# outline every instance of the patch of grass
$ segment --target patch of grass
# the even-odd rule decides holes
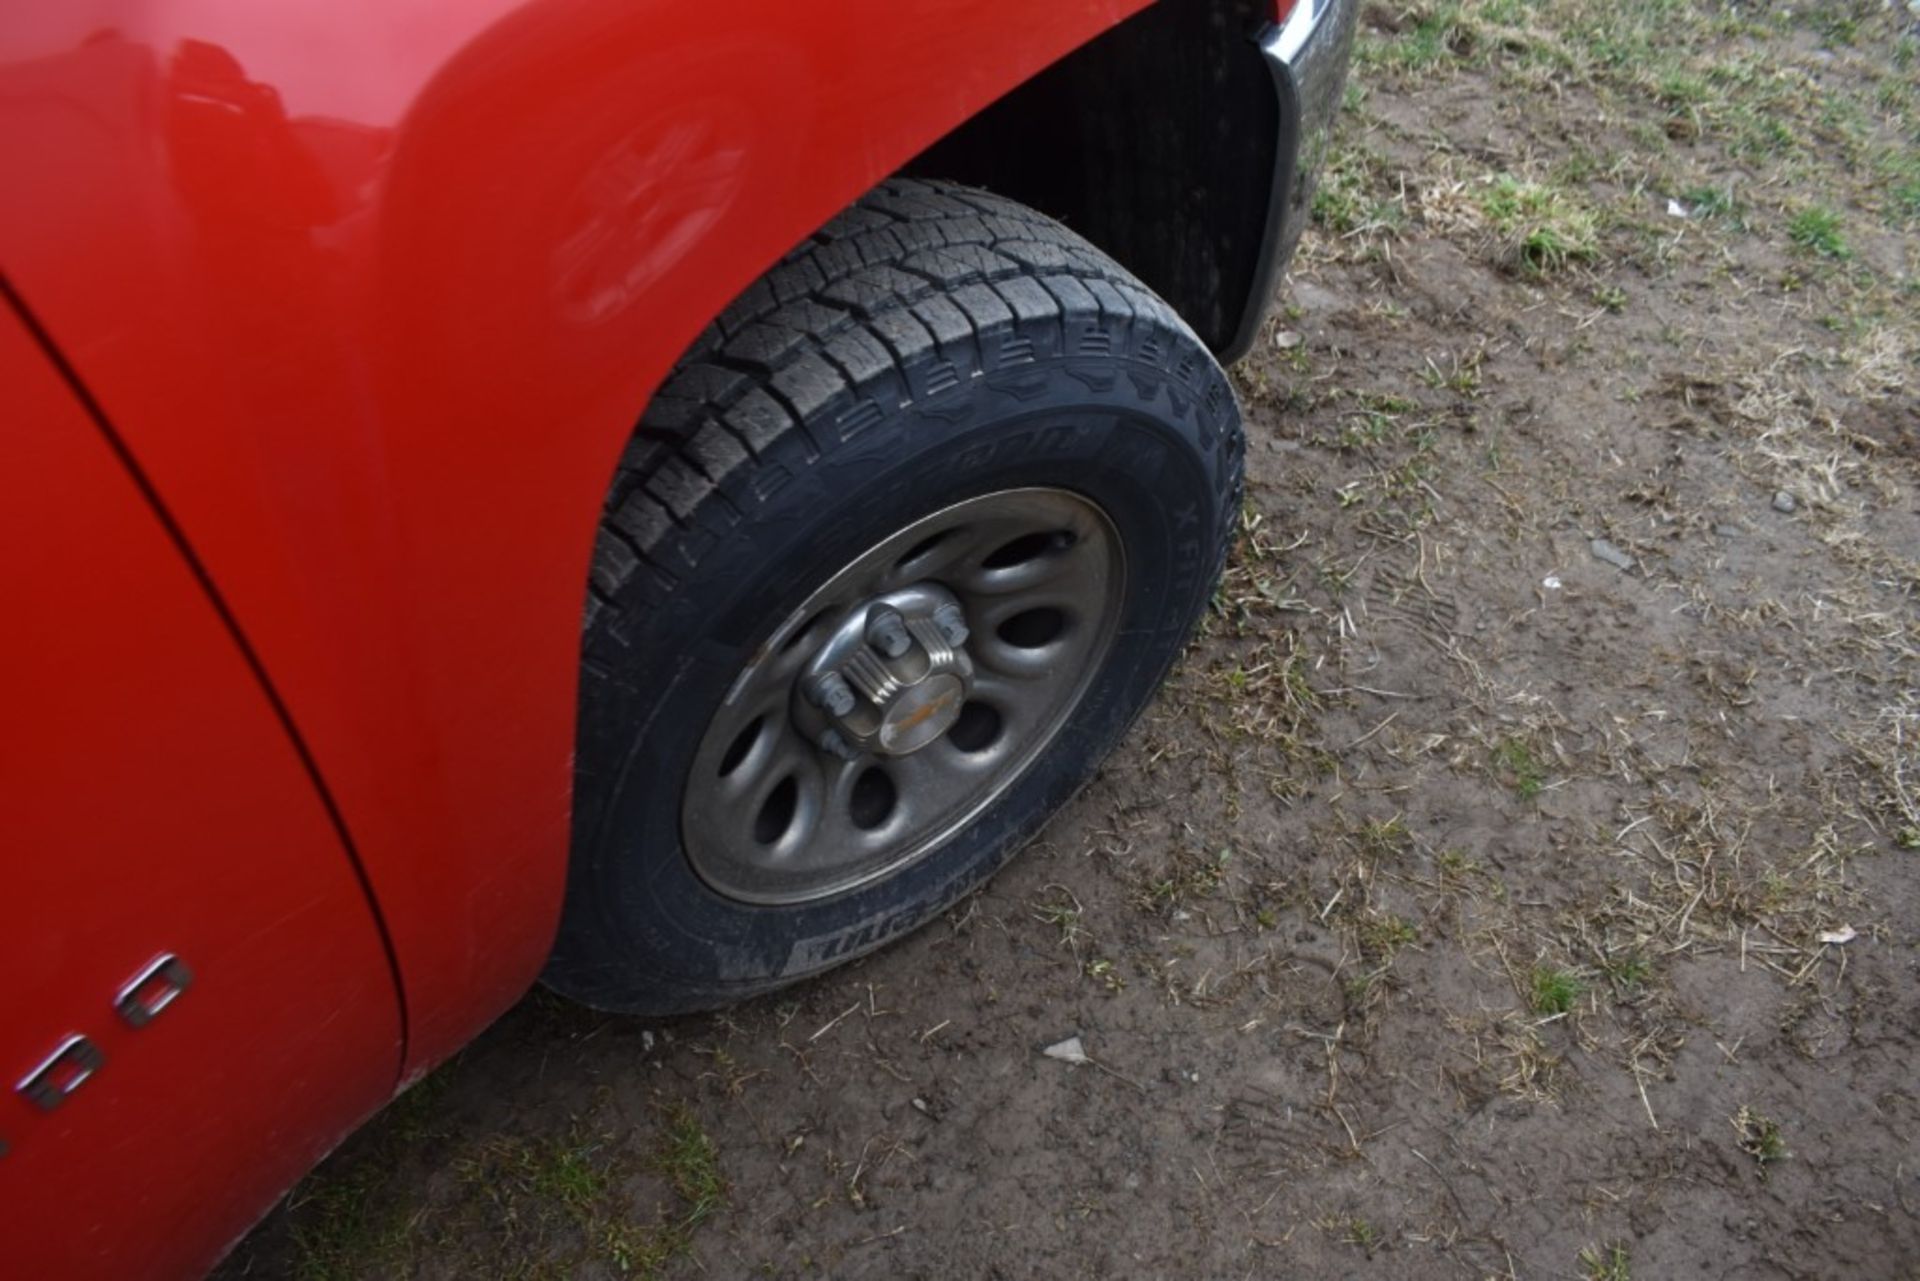
[[[596,1160],[598,1144],[576,1138],[571,1141],[560,1141],[529,1150],[530,1161],[527,1174],[533,1195],[576,1212],[584,1211],[609,1193],[613,1182],[604,1164]]]
[[[655,1156],[655,1164],[684,1203],[685,1211],[679,1223],[683,1231],[690,1231],[725,1203],[726,1185],[720,1170],[716,1146],[690,1108],[681,1103],[668,1111],[666,1129]]]
[[[1356,925],[1356,936],[1363,955],[1370,961],[1380,964],[1389,963],[1400,950],[1416,941],[1418,937],[1417,929],[1403,917],[1390,913],[1369,913]]]
[[[1384,162],[1378,155],[1362,147],[1348,146],[1334,152],[1327,160],[1314,191],[1310,214],[1317,225],[1340,240],[1356,242],[1361,257],[1371,252],[1372,241],[1399,235],[1408,223],[1408,212],[1401,193],[1384,182]]]
[[[1146,880],[1134,893],[1135,904],[1148,911],[1170,911],[1185,903],[1211,894],[1223,882],[1232,854],[1231,850],[1224,848],[1210,856],[1194,849],[1176,852],[1164,874]]]
[[[1792,155],[1800,149],[1799,139],[1791,128],[1770,110],[1755,108],[1742,102],[1729,112],[1734,134],[1728,148],[1733,155],[1746,159],[1777,159]]]
[[[1429,356],[1421,373],[1422,381],[1435,390],[1445,390],[1461,396],[1472,397],[1480,392],[1482,385],[1481,369],[1485,356],[1484,349],[1473,348],[1463,356],[1459,353],[1450,353],[1450,367],[1444,370]]]
[[[1589,1246],[1580,1251],[1579,1260],[1589,1281],[1631,1281],[1630,1260],[1625,1247],[1617,1243],[1603,1246]]]
[[[1669,70],[1658,77],[1656,92],[1657,98],[1668,107],[1684,108],[1695,107],[1707,102],[1714,96],[1713,91],[1705,79],[1682,70]]]
[[[1341,163],[1345,152],[1329,162],[1316,185],[1312,199],[1311,216],[1316,224],[1336,234],[1349,234],[1364,223],[1364,200],[1350,173],[1343,170]]]
[[[359,1162],[343,1174],[315,1174],[289,1200],[296,1218],[292,1230],[295,1255],[295,1274],[304,1281],[330,1281],[361,1277],[395,1255],[404,1238],[404,1218],[397,1213],[390,1193],[394,1175],[390,1165],[370,1160]]]
[[[1412,24],[1392,35],[1364,40],[1358,57],[1362,63],[1415,72],[1426,72],[1463,57],[1472,44],[1462,20],[1462,6],[1458,4],[1441,4],[1423,13],[1414,13]]]
[[[1086,976],[1100,983],[1112,994],[1124,991],[1127,981],[1117,970],[1113,961],[1103,957],[1091,960],[1082,968]]]
[[[1791,218],[1788,225],[1788,236],[1794,244],[1823,257],[1839,260],[1848,259],[1851,254],[1843,236],[1841,216],[1825,206],[1813,205],[1802,210]]]
[[[1651,965],[1644,957],[1637,954],[1630,954],[1625,956],[1609,958],[1601,964],[1601,972],[1618,991],[1630,995],[1641,991],[1652,972]]]
[[[1585,989],[1579,978],[1571,971],[1549,966],[1536,966],[1531,973],[1529,997],[1531,1005],[1535,1012],[1545,1016],[1564,1015],[1571,1011]]]
[[[1836,154],[1850,158],[1857,157],[1871,130],[1868,118],[1861,105],[1850,97],[1836,96],[1821,99],[1818,121],[1821,133],[1840,142]]]
[[[1898,224],[1920,221],[1920,145],[1886,150],[1877,159],[1875,168],[1886,200],[1884,212],[1888,221]]]
[[[727,1185],[720,1169],[717,1148],[689,1106],[677,1103],[664,1114],[665,1127],[652,1154],[651,1164],[665,1179],[681,1204],[677,1214],[649,1223],[635,1223],[623,1217],[603,1214],[591,1225],[589,1237],[619,1271],[650,1278],[658,1275],[690,1247],[692,1232],[726,1204]]]
[[[1081,924],[1082,908],[1074,897],[1062,888],[1057,888],[1055,900],[1031,904],[1034,919],[1057,930],[1060,944],[1077,954],[1079,942],[1086,936]]]
[[[1555,272],[1574,262],[1594,260],[1598,255],[1598,226],[1596,216],[1566,192],[1549,185],[1520,179],[1508,173],[1493,176],[1476,196],[1479,209],[1501,241],[1508,257],[1526,274],[1539,275]]]
[[[1394,419],[1387,415],[1373,411],[1361,411],[1344,419],[1336,444],[1340,448],[1346,450],[1356,450],[1383,445],[1391,439]]]
[[[392,1102],[366,1130],[372,1145],[343,1164],[332,1163],[309,1175],[289,1198],[295,1274],[305,1281],[330,1281],[403,1270],[409,1242],[409,1201],[398,1193],[403,1155],[433,1135],[439,1103],[453,1079],[452,1063],[421,1080]]]
[[[1386,415],[1399,415],[1415,412],[1419,407],[1417,402],[1403,395],[1384,392],[1359,391],[1354,393],[1355,397],[1368,411]]]
[[[1732,1119],[1740,1149],[1754,1159],[1764,1175],[1768,1168],[1789,1156],[1781,1130],[1777,1121],[1743,1105]]]
[[[730,1097],[738,1098],[744,1094],[746,1085],[764,1073],[764,1069],[750,1069],[743,1066],[730,1051],[721,1046],[695,1047],[695,1052],[705,1055],[710,1060],[710,1070],[701,1074],[703,1078],[712,1080]]]
[[[661,1231],[657,1226],[616,1222],[599,1225],[592,1244],[622,1273],[647,1278],[658,1277],[685,1247],[678,1237]],[[563,1271],[557,1275],[569,1275]]]
[[[1920,174],[1897,184],[1890,193],[1894,210],[1905,220],[1920,220]]]
[[[1697,186],[1683,190],[1679,198],[1697,220],[1723,220],[1739,224],[1738,206],[1731,187]]]
[[[1805,17],[1811,27],[1821,35],[1823,42],[1830,46],[1851,46],[1857,41],[1859,34],[1858,20],[1852,13],[1836,5],[1820,5],[1806,11]]]
[[[1502,741],[1494,748],[1493,758],[1496,768],[1506,776],[1507,781],[1521,799],[1530,800],[1538,796],[1545,784],[1545,771],[1524,739],[1510,738]]]
[[[452,1216],[469,1271],[500,1275],[546,1274],[565,1275],[610,1264],[618,1271],[653,1278],[689,1248],[692,1233],[726,1203],[726,1189],[715,1144],[686,1104],[675,1104],[660,1113],[660,1127],[644,1163],[668,1185],[674,1204],[651,1215],[636,1215],[624,1188],[636,1171],[610,1134],[598,1133],[577,1122],[562,1134],[536,1138],[501,1135],[477,1144],[454,1163],[465,1201],[442,1209]]]
[[[1092,936],[1083,926],[1083,908],[1075,896],[1063,886],[1049,884],[1050,899],[1029,904],[1034,919],[1055,929],[1059,936],[1059,945],[1071,952],[1075,964],[1083,975],[1100,983],[1110,992],[1118,992],[1125,989],[1125,982],[1112,961],[1095,954],[1082,958],[1082,944],[1092,947]]]
[[[1914,95],[1912,88],[1899,78],[1889,77],[1880,83],[1874,94],[1874,105],[1885,115],[1897,117],[1904,115],[1910,108]]]
[[[1362,852],[1376,860],[1401,854],[1411,847],[1412,837],[1402,817],[1397,815],[1385,820],[1369,819],[1362,823],[1356,834],[1356,839]]]
[[[603,1137],[592,1135],[576,1124],[563,1134],[535,1139],[499,1135],[480,1143],[453,1164],[469,1202],[510,1231],[524,1251],[539,1254],[554,1249],[557,1238],[575,1232],[589,1237],[616,1182],[609,1167],[611,1152]]]
[[[1385,971],[1375,970],[1347,977],[1342,982],[1342,992],[1350,1012],[1356,1017],[1365,1015],[1383,1000],[1390,985]]]

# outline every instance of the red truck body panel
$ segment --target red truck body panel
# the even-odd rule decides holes
[[[341,1110],[366,1111],[371,1072],[386,1091],[450,1054],[524,992],[545,959],[563,895],[581,610],[598,508],[617,456],[648,397],[697,330],[793,243],[968,115],[1142,5],[1143,0],[857,0],[806,6],[750,0],[723,11],[658,0],[284,0],[74,0],[10,6],[0,20],[0,262],[23,304],[111,424],[288,712],[297,741],[251,745],[257,769],[233,762],[232,725],[217,716],[172,726],[168,761],[139,785],[161,791],[204,777],[296,808],[302,863],[324,864],[323,802],[335,807],[349,847],[333,856],[342,877],[356,859],[401,987],[404,1050],[395,1065],[392,991],[365,980],[367,920],[351,925],[355,1001],[320,1013],[342,1030],[309,1072],[225,1074],[226,1128],[274,1117],[253,1163],[192,1172],[193,1191],[222,1211],[198,1213],[163,1263],[205,1262],[341,1130]],[[49,1189],[5,1210],[81,1234],[105,1197],[168,1172],[137,1158],[81,1191],[98,1161],[79,1109],[137,1104],[133,1073],[103,1074],[63,1110],[73,1118]],[[137,879],[151,920],[209,911],[198,887],[149,872],[192,843],[185,829],[122,844],[99,876]],[[81,883],[28,881],[29,911],[74,922],[75,939],[98,905]],[[81,773],[48,778],[50,813],[97,811],[101,783]],[[115,554],[108,531],[66,521],[76,565]],[[297,1030],[275,1022],[248,1031],[247,1054],[284,1054]],[[325,795],[285,795],[288,757],[307,752]],[[180,1046],[179,1073],[232,1056],[233,1041]],[[62,479],[28,509],[55,529]],[[213,679],[184,665],[147,673],[158,683]],[[235,937],[270,927],[233,900]],[[22,663],[17,632],[3,630],[0,670]],[[13,1184],[28,1145],[19,1138],[0,1175]]]
[[[0,385],[7,389],[6,429],[0,433],[0,652],[5,734],[0,740],[0,828],[8,849],[0,994],[0,1143],[0,1274],[23,1278],[174,1275],[205,1266],[248,1220],[391,1091],[401,1046],[395,984],[370,911],[333,825],[256,676],[155,513],[44,353],[0,303]],[[115,1009],[121,990],[169,953],[187,968],[148,980],[131,1015]],[[69,1045],[68,1060],[22,1092],[35,1067]]]

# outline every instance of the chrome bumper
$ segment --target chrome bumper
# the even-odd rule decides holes
[[[1274,291],[1308,221],[1315,184],[1328,149],[1332,126],[1342,100],[1360,0],[1299,0],[1283,25],[1266,27],[1257,40],[1273,77],[1280,116],[1278,148],[1265,235],[1256,264],[1252,291],[1235,340],[1220,354],[1225,364],[1249,352],[1271,307]]]

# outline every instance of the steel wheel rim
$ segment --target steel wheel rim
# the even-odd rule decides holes
[[[716,893],[747,903],[774,905],[817,901],[872,883],[924,858],[950,839],[1022,778],[1069,721],[1113,645],[1127,588],[1122,545],[1110,519],[1090,499],[1063,489],[1025,488],[992,493],[947,507],[892,534],[836,572],[783,621],[734,680],[699,741],[681,797],[681,837],[692,868]],[[845,761],[825,750],[807,726],[822,719],[801,687],[808,670],[889,599],[906,599],[925,589],[950,593],[964,609],[972,684],[953,724],[930,743],[901,756],[866,754]]]

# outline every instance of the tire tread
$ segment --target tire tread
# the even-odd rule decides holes
[[[632,575],[660,564],[660,542],[681,532],[702,504],[719,496],[729,480],[789,434],[826,421],[832,405],[881,385],[914,390],[913,373],[935,348],[943,355],[970,344],[983,362],[994,358],[989,336],[1011,324],[1051,326],[1064,345],[1077,325],[1147,322],[1180,333],[1186,327],[1174,312],[1073,232],[1037,212],[987,192],[937,180],[895,179],[878,186],[797,247],[738,297],[699,337],[653,398],[622,457],[603,514],[591,580],[602,621]],[[1218,391],[1189,386],[1208,405],[1218,404]]]

